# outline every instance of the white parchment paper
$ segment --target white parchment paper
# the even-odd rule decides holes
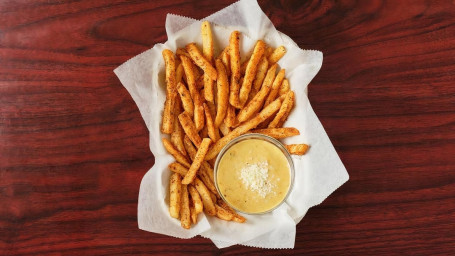
[[[242,32],[241,43],[242,58],[252,49],[256,40],[261,39],[273,47],[284,45],[288,53],[277,63],[286,70],[286,75],[296,96],[296,105],[284,126],[299,128],[301,135],[285,139],[284,143],[306,143],[312,145],[305,156],[293,156],[296,173],[293,190],[285,203],[273,212],[262,215],[244,215],[247,219],[246,223],[227,222],[200,214],[198,223],[188,230],[181,228],[179,220],[170,217],[168,211],[168,184],[170,173],[166,166],[175,160],[165,150],[161,142],[160,125],[165,97],[164,68],[161,52],[166,48],[174,51],[190,42],[195,42],[201,45],[200,27],[201,22],[190,18],[169,14],[166,21],[167,43],[157,44],[151,49],[129,60],[114,70],[121,82],[131,95],[136,103],[150,133],[150,148],[155,157],[155,165],[146,173],[141,183],[138,204],[138,228],[148,231],[181,238],[189,238],[199,235],[211,239],[217,247],[221,248],[237,244],[265,248],[294,248],[296,224],[300,222],[310,207],[319,204],[340,186],[348,180],[349,176],[309,102],[307,95],[307,86],[321,68],[322,62],[322,53],[318,51],[302,50],[287,36],[277,31],[272,23],[262,11],[255,0],[241,0],[204,19],[211,22],[217,52],[227,46],[231,30],[238,30]]]

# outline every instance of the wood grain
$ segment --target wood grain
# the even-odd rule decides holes
[[[0,255],[178,255],[199,253],[203,255],[286,254],[322,255],[451,255],[455,250],[455,4],[451,1],[258,1],[261,7],[279,30],[290,36],[303,48],[322,50],[325,64],[309,88],[309,96],[314,108],[350,174],[350,180],[319,206],[312,208],[298,226],[295,249],[278,251],[236,246],[219,250],[208,240],[200,237],[184,240],[138,230],[136,216],[138,191],[141,178],[155,162],[148,146],[148,133],[137,108],[112,71],[126,60],[166,39],[164,24],[166,14],[170,12],[200,19],[232,3],[232,1],[138,1],[110,0],[90,1],[9,0],[0,2]]]

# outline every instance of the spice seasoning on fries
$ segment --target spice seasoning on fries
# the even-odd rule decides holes
[[[161,133],[170,135],[170,139],[163,138],[163,146],[177,161],[169,165],[169,170],[172,171],[169,184],[169,210],[171,217],[180,219],[182,227],[186,229],[197,223],[198,215],[203,212],[223,220],[242,223],[247,220],[237,213],[219,196],[214,183],[213,162],[223,147],[238,136],[248,133],[260,133],[279,139],[301,134],[295,127],[282,127],[295,104],[295,96],[286,77],[285,71],[276,64],[286,53],[284,45],[277,48],[270,47],[263,40],[258,40],[247,60],[241,63],[240,48],[241,32],[232,31],[227,47],[215,56],[212,30],[209,22],[205,21],[201,25],[202,49],[190,41],[184,48],[177,49],[176,54],[166,48],[162,53],[165,64],[166,84],[166,97],[161,126]],[[305,144],[295,144],[285,146],[291,154],[304,155],[310,146]]]

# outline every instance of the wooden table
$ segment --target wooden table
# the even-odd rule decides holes
[[[123,0],[65,1],[0,1],[0,255],[122,255],[143,254],[170,255],[200,253],[204,255],[228,255],[252,253],[264,255],[290,254],[319,255],[449,255],[455,252],[455,1],[259,1],[260,5],[279,30],[290,36],[304,49],[317,49],[325,54],[321,71],[309,86],[310,101],[350,174],[350,180],[319,206],[312,208],[298,226],[295,250],[278,251],[236,246],[219,250],[208,240],[200,237],[183,240],[138,230],[136,214],[140,179],[155,162],[148,146],[148,133],[136,105],[113,73],[114,68],[157,43],[166,41],[165,16],[170,12],[200,19],[228,5],[232,1],[127,1]]]

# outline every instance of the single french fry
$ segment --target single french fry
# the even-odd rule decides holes
[[[230,90],[229,101],[231,105],[237,108],[241,108],[239,96],[240,84],[239,85],[240,75],[240,52],[239,48],[240,32],[238,31],[233,31],[230,36],[229,44],[230,60],[231,71]]]
[[[216,142],[210,149],[206,155],[205,159],[208,160],[215,158],[221,150],[228,142],[237,137],[244,134],[253,129],[259,124],[277,112],[281,105],[281,101],[278,99],[273,102],[264,108],[258,115],[251,119],[245,122],[225,136]]]
[[[283,46],[279,46],[281,47],[276,48],[271,54],[268,58],[269,63],[273,64],[277,62],[285,55],[286,51],[285,47]]]
[[[173,173],[170,177],[169,186],[170,190],[169,203],[169,212],[172,218],[179,218],[181,205],[182,187],[181,180],[182,180],[181,176],[177,173]]]
[[[227,126],[225,122],[222,122],[219,127],[220,130],[223,135],[224,136],[226,136],[230,131],[231,133],[231,131],[230,127]]]
[[[176,50],[176,54],[179,58],[182,54],[183,55],[187,57],[190,58],[190,56],[186,50],[185,48],[179,48]]]
[[[179,94],[183,107],[183,108],[187,114],[188,113],[191,116],[195,115],[194,114],[194,104],[189,91],[185,86],[183,83],[179,82],[177,85],[177,90]]]
[[[203,105],[204,106],[205,116],[207,127],[208,134],[214,143],[215,142],[220,138],[219,131],[215,126],[212,116],[211,116],[209,108],[205,102]]]
[[[227,76],[225,68],[223,64],[218,58],[215,62],[216,67],[218,75],[217,84],[217,111],[215,119],[215,127],[219,127],[223,121],[226,115],[227,110],[229,103],[229,85]]]
[[[259,129],[251,130],[252,133],[258,133],[266,135],[272,137],[276,139],[281,139],[298,135],[300,134],[299,130],[293,127],[289,127],[285,128],[273,128]],[[284,104],[283,102],[282,106]]]
[[[197,172],[199,169],[201,164],[204,159],[209,147],[211,143],[211,139],[207,138],[204,138],[201,143],[195,156],[193,162],[190,167],[187,173],[183,179],[181,184],[189,184],[193,181],[196,176]]]
[[[194,42],[186,45],[186,49],[189,54],[190,54],[191,58],[195,63],[195,64],[203,70],[205,74],[207,74],[212,80],[216,80],[217,78],[217,74],[215,69],[211,64],[201,53]]]
[[[201,144],[202,140],[198,133],[197,129],[190,116],[185,112],[182,112],[178,117],[179,120],[185,133],[189,138],[198,148],[200,144]]]
[[[184,166],[181,164],[177,162],[176,162],[169,164],[168,167],[172,172],[180,174],[182,177],[185,176],[188,171],[188,169]]]
[[[290,91],[286,94],[282,96],[286,96],[285,97],[279,111],[278,112],[274,118],[268,126],[268,128],[275,128],[277,127],[279,123],[287,112],[288,110],[288,108],[292,108],[293,102],[294,92],[292,91]]]
[[[290,112],[291,112],[293,107],[295,103],[295,95],[293,92],[291,101],[288,106],[285,114],[282,116],[280,121],[278,122],[277,127],[282,127],[289,116]]]
[[[217,203],[220,206],[224,209],[232,213],[233,215],[233,216],[232,220],[239,223],[243,223],[247,220],[245,218],[237,213],[226,203],[222,200],[218,200]]]
[[[222,62],[225,67],[226,71],[226,75],[229,77],[231,75],[230,62],[230,53],[229,46],[227,46],[222,52],[219,57],[219,58]]]
[[[280,96],[285,94],[290,91],[290,87],[289,82],[287,79],[284,79],[279,90],[278,95]]]
[[[191,196],[192,202],[194,206],[196,213],[201,213],[203,210],[203,204],[200,196],[198,192],[194,186],[190,184],[189,186],[188,184],[188,190]]]
[[[196,177],[193,182],[193,184],[199,193],[201,197],[203,203],[203,207],[207,213],[208,214],[212,216],[216,215],[216,211],[214,203],[211,197],[210,192],[201,180]]]
[[[232,220],[234,216],[232,213],[232,212],[226,210],[220,206],[215,204],[216,212],[216,217],[218,217],[220,219],[228,221]]]
[[[264,55],[268,58],[269,58],[269,56],[273,53],[274,49],[272,47],[268,46],[265,51]]]
[[[191,165],[188,160],[172,143],[172,142],[165,138],[163,138],[162,141],[165,148],[175,159],[176,161],[180,163],[184,166],[188,168],[191,166]]]
[[[225,124],[229,127],[235,127],[238,123],[236,116],[235,109],[236,108],[231,105],[228,105],[225,118]]]
[[[187,185],[182,185],[181,211],[180,214],[181,226],[186,229],[189,229],[191,225],[190,213],[189,196]]]
[[[182,127],[181,126],[177,116],[175,116],[174,126],[173,131],[171,134],[170,139],[173,145],[184,155],[186,155],[186,152],[183,143],[184,132]],[[181,110],[180,101],[177,101],[178,111],[179,113]]]
[[[299,155],[304,155],[307,151],[309,149],[309,145],[305,144],[291,144],[289,145],[285,145],[286,149],[288,150],[290,154]]]
[[[285,69],[281,69],[275,78],[274,82],[273,83],[269,94],[264,104],[266,106],[276,99],[280,87],[284,79],[285,73]]]
[[[204,58],[210,62],[212,62],[213,58],[214,50],[213,39],[212,32],[209,21],[203,21],[201,25],[202,46],[202,50]]]
[[[213,183],[214,180],[214,176],[212,167],[205,161],[204,160],[201,164],[200,169],[198,173],[200,177],[209,190],[213,192],[216,192],[216,188]],[[190,139],[186,136],[185,135],[184,141],[184,145],[186,150],[192,161],[194,160],[197,152],[196,148],[193,145]],[[185,170],[180,167],[176,165],[173,165],[171,170],[177,172],[181,173],[185,172],[185,176],[186,174]]]
[[[197,130],[198,131],[202,130],[202,129],[204,126],[204,119],[205,113],[204,115],[203,100],[201,94],[198,92],[197,92],[193,95],[194,109],[194,120],[195,126]]]
[[[254,79],[256,75],[257,68],[265,49],[265,44],[262,40],[258,40],[255,46],[251,57],[249,61],[248,62],[246,70],[244,79],[242,85],[240,89],[239,100],[240,98],[240,104],[243,106],[246,102]]]
[[[166,83],[166,99],[163,114],[161,132],[167,134],[171,134],[174,127],[173,123],[175,119],[175,115],[174,111],[176,99],[176,77],[175,68],[176,70],[175,62],[175,58],[173,52],[167,49],[162,51],[162,55],[165,63]]]
[[[194,70],[193,66],[194,66],[191,60],[191,59],[184,55],[180,55],[181,62],[183,67],[187,82],[188,88],[190,92],[192,98],[194,103],[194,93],[195,95],[198,91],[196,87],[196,79]]]
[[[176,83],[182,82],[184,72],[182,63],[179,63],[176,69]]]
[[[240,111],[237,117],[239,121],[239,122],[243,122],[247,120],[255,114],[262,106],[266,97],[271,89],[271,86],[274,80],[276,71],[277,65],[272,65],[269,69],[265,78],[262,86],[261,89],[246,106],[242,109]]]
[[[212,80],[208,75],[204,74],[203,76],[204,86],[204,96],[205,100],[209,102],[214,103],[214,89],[215,81]]]
[[[193,205],[191,205],[190,210],[192,223],[195,224],[197,223],[198,214],[195,209],[195,206]]]
[[[263,57],[259,63],[256,76],[253,83],[253,88],[255,91],[259,91],[266,75],[268,70],[269,64],[267,58]]]
[[[196,85],[196,89],[199,90],[203,89],[204,87],[204,77],[203,75],[201,76],[197,79],[195,83]]]

